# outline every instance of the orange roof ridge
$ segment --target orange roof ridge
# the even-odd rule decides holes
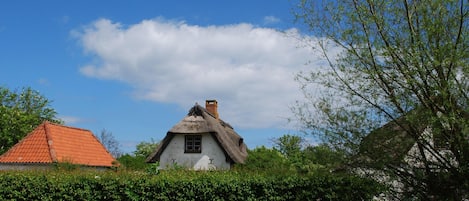
[[[57,162],[57,156],[53,145],[53,141],[50,135],[50,130],[48,127],[48,125],[52,124],[48,121],[45,121],[41,126],[45,126],[44,127],[46,138],[47,144],[49,148],[49,152],[51,157],[51,159],[53,162]]]
[[[47,123],[49,125],[57,126],[66,128],[78,130],[87,131],[92,132],[88,129],[86,129],[74,127],[70,126],[57,123],[51,122],[46,120],[43,123],[43,124]]]

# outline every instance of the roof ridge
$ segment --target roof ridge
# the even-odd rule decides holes
[[[51,123],[47,121],[45,121],[42,126],[44,126],[44,130],[46,138],[47,145],[49,149],[49,153],[52,161],[55,162],[57,162],[57,157],[53,144],[53,140],[50,134],[50,128],[49,130],[48,125],[51,125]]]
[[[201,114],[205,113],[218,120],[219,120],[221,124],[222,122],[229,125],[232,128],[228,123],[224,122],[221,118],[217,118],[214,114],[210,113],[207,109],[201,106],[197,103],[189,110],[189,111],[187,115],[185,116],[204,116]]]
[[[88,132],[90,132],[93,139],[99,143],[104,149],[108,154],[112,155],[108,149],[106,147],[99,139],[91,130],[85,129],[69,126],[64,125],[50,122],[49,121],[45,121],[44,123],[55,126],[60,127],[77,130]],[[55,150],[52,148],[50,148],[51,156],[53,160],[53,161],[57,161]],[[49,139],[48,130],[46,130],[46,136],[48,139],[48,145],[51,147],[52,147],[53,142],[51,138],[50,140],[52,143],[49,144]],[[53,154],[55,155],[52,155]]]
[[[72,129],[85,131],[89,131],[92,132],[88,129],[86,129],[74,127],[66,125],[55,123],[51,122],[46,120],[47,121],[45,121],[42,123],[46,123],[50,125],[61,127],[68,128]]]
[[[189,111],[187,115],[185,116],[202,116],[203,111],[204,113],[204,108],[199,105],[196,103]]]

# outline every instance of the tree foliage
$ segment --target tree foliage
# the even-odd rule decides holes
[[[248,151],[248,156],[246,160],[244,165],[239,166],[240,168],[257,171],[276,171],[281,170],[288,169],[287,161],[285,157],[278,151],[274,149],[265,147],[266,146],[260,146]]]
[[[0,154],[5,152],[36,127],[44,121],[48,121],[56,123],[61,123],[61,121],[56,118],[56,112],[50,105],[52,102],[38,92],[28,87],[24,88],[20,91],[12,91],[7,88],[0,86]]]
[[[145,161],[146,158],[142,156],[138,156],[129,154],[123,154],[117,159],[119,162],[121,166],[120,168],[122,169],[129,170],[138,170],[142,171],[146,169],[149,165]]]
[[[147,142],[148,141],[143,141],[136,145],[136,149],[134,152],[135,156],[140,156],[144,158],[146,158],[152,153],[155,151],[159,144],[160,143],[152,138],[151,139],[151,140]]]
[[[282,172],[287,172],[295,174],[316,174],[319,172],[326,172],[328,173],[340,166],[345,159],[345,154],[339,151],[333,149],[323,144],[314,146],[306,144],[304,138],[300,136],[287,134],[273,140],[274,144],[274,148],[268,148],[264,146],[257,147],[251,150],[248,150],[248,157],[244,165],[238,166],[239,168],[263,172],[269,172],[274,174]]]
[[[125,154],[119,157],[118,160],[125,169],[130,170],[146,170],[150,169],[152,165],[145,162],[146,158],[152,153],[154,152],[159,144],[160,143],[152,138],[150,141],[143,141],[136,145],[136,150],[132,153],[134,154]]]
[[[315,164],[332,169],[336,169],[343,165],[346,159],[346,155],[342,151],[333,149],[327,145],[325,144],[318,144],[320,145],[313,146],[309,146],[305,147],[303,151],[302,150],[304,160],[309,162]]]
[[[297,79],[301,84],[306,97],[305,101],[299,101],[294,111],[308,132],[318,136],[326,142],[351,154],[359,154],[360,143],[367,134],[389,122],[393,123],[416,143],[417,150],[414,165],[402,160],[400,164],[383,164],[379,170],[393,176],[405,185],[404,192],[421,199],[437,199],[446,198],[458,200],[469,197],[469,129],[468,93],[469,85],[468,78],[469,68],[468,1],[462,0],[387,1],[344,0],[326,1],[302,0],[295,11],[299,21],[308,27],[309,32],[317,38],[317,44],[310,44],[320,50],[327,61],[327,67],[319,71],[305,72],[298,75]],[[436,144],[447,144],[446,154],[442,154]],[[431,137],[421,136],[424,129],[431,130]],[[313,91],[318,86],[324,90]]]
[[[274,148],[278,150],[281,153],[288,158],[291,158],[298,157],[301,152],[302,148],[303,148],[304,140],[302,137],[295,135],[291,135],[287,134],[273,140],[274,144]]]

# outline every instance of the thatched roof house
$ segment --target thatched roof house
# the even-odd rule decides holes
[[[182,166],[193,169],[229,169],[232,164],[239,163],[243,164],[247,156],[247,148],[242,137],[235,132],[233,127],[219,118],[217,109],[219,104],[214,100],[206,100],[206,108],[196,104],[190,109],[186,117],[185,117],[168,131],[165,137],[155,151],[147,158],[147,162],[153,163],[159,161],[161,167],[164,168],[176,165]]]
[[[399,166],[403,163],[411,163],[415,165],[416,161],[413,159],[424,157],[430,157],[434,154],[429,153],[425,153],[425,156],[421,156],[416,143],[419,141],[430,149],[440,152],[448,149],[447,144],[447,140],[439,133],[435,133],[431,130],[439,130],[443,129],[435,126],[441,126],[443,125],[431,124],[427,118],[432,118],[423,116],[425,113],[424,109],[419,108],[410,111],[407,114],[387,123],[378,129],[374,130],[363,139],[360,145],[359,153],[356,157],[356,164],[365,164],[369,163],[381,165],[385,164],[390,165]],[[459,118],[467,118],[465,114]],[[426,160],[437,160],[434,158],[430,158]]]

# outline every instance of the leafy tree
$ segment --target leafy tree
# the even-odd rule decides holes
[[[152,153],[155,151],[159,144],[160,143],[152,138],[151,139],[149,142],[143,141],[136,145],[136,151],[134,151],[135,156],[141,156],[145,158],[146,158]]]
[[[279,151],[285,157],[288,164],[299,173],[314,173],[320,170],[332,170],[336,168],[344,163],[346,157],[344,153],[339,150],[335,150],[324,144],[316,145],[318,146],[307,145],[304,138],[300,136],[287,134],[273,140],[274,144],[274,149]]]
[[[301,85],[306,98],[294,107],[294,111],[309,133],[319,136],[325,142],[350,154],[359,154],[360,143],[368,133],[380,127],[387,122],[391,122],[414,141],[417,147],[415,162],[419,168],[402,160],[396,164],[386,161],[379,165],[365,164],[369,168],[375,168],[376,172],[384,172],[403,183],[405,193],[424,200],[441,199],[461,200],[469,197],[469,132],[469,89],[468,75],[469,41],[468,1],[464,0],[389,1],[385,0],[368,1],[362,0],[340,0],[326,1],[302,0],[295,9],[298,21],[304,24],[315,38],[311,46],[322,52],[328,63],[320,71],[300,73],[297,78]],[[436,144],[447,144],[446,154],[442,154]],[[432,137],[422,136],[424,128],[430,128]],[[398,135],[392,132],[386,135]]]
[[[132,153],[134,154],[125,154],[118,158],[118,161],[123,165],[125,169],[132,170],[147,170],[151,168],[151,164],[147,164],[145,161],[148,156],[155,151],[155,150],[159,144],[159,142],[158,142],[152,138],[149,142],[145,141],[143,141],[136,145],[136,150]]]
[[[287,160],[280,152],[275,149],[264,147],[266,146],[260,146],[248,151],[248,156],[246,160],[244,165],[238,165],[238,169],[239,168],[247,170],[262,171],[282,171],[288,168]]]
[[[314,164],[321,165],[324,167],[329,168],[338,168],[338,166],[343,165],[346,159],[346,155],[342,152],[331,148],[325,144],[318,144],[320,145],[312,146],[308,146],[302,151],[305,161],[311,161],[309,162]]]
[[[267,172],[274,174],[280,173],[295,174],[315,174],[321,172],[329,173],[329,171],[337,167],[343,163],[345,159],[345,154],[337,151],[323,144],[316,146],[305,145],[305,138],[300,136],[287,134],[273,140],[274,144],[274,148],[267,148],[264,146],[257,147],[254,149],[248,151],[248,157],[244,165],[236,165],[240,169]]]
[[[114,158],[119,158],[123,153],[121,149],[120,148],[120,144],[115,138],[112,133],[106,130],[107,129],[102,129],[100,134],[99,138],[101,142],[111,154]]]
[[[56,112],[50,105],[52,102],[38,92],[28,87],[24,88],[20,91],[12,91],[7,88],[0,86],[0,154],[4,153],[21,139],[24,137],[36,127],[44,121],[48,121],[56,123],[61,123],[61,121],[56,118]]]
[[[291,135],[287,134],[273,140],[274,144],[274,149],[279,151],[285,158],[290,168],[301,173],[306,173],[310,171],[310,163],[304,159],[303,146],[305,140],[301,137],[296,135]]]
[[[300,154],[304,143],[304,139],[300,136],[292,135],[287,134],[273,140],[274,144],[274,148],[276,149],[286,157],[288,158],[292,158],[299,157]]]

